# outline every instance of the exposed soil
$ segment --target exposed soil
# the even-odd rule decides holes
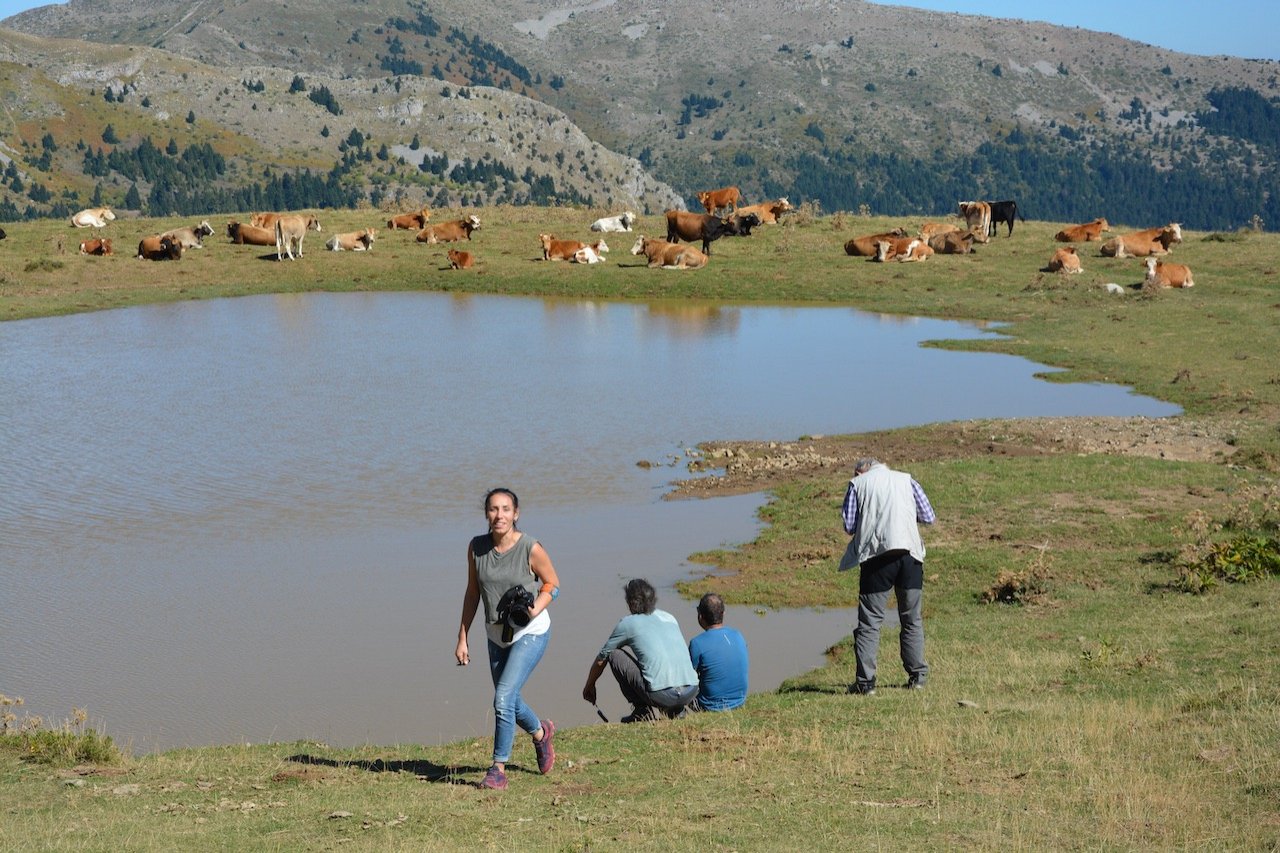
[[[857,458],[872,455],[898,468],[912,462],[994,455],[1017,456],[1101,453],[1185,461],[1226,462],[1236,450],[1232,443],[1244,421],[1235,418],[1061,417],[999,420],[975,420],[837,437],[815,436],[792,442],[710,442],[700,447],[701,455],[690,460],[689,469],[700,476],[676,482],[672,498],[736,494],[765,490],[783,482],[813,476],[832,469],[850,472]],[[722,473],[706,475],[700,473],[718,470]]]

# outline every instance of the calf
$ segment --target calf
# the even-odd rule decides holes
[[[1082,242],[1101,241],[1101,232],[1110,230],[1110,226],[1106,219],[1100,217],[1090,222],[1067,227],[1055,234],[1055,240],[1061,242]]]
[[[428,208],[424,206],[420,211],[396,215],[387,221],[386,226],[388,230],[402,229],[407,230],[420,230],[425,228],[431,214]]]
[[[952,223],[926,222],[921,225],[919,232],[919,236],[924,239],[931,241],[933,237],[952,232],[959,232],[961,229],[956,225]]]
[[[102,256],[113,254],[112,241],[108,238],[94,238],[81,242],[79,246],[79,250],[81,254]]]
[[[172,260],[179,260],[182,255],[182,245],[168,237],[159,234],[147,237],[139,242],[137,258],[155,261]]]
[[[161,236],[166,236],[182,245],[183,249],[203,248],[202,239],[206,236],[212,235],[213,229],[206,219],[195,226],[178,228],[163,232]]]
[[[665,213],[667,221],[667,241],[674,243],[680,240],[691,242],[701,241],[703,254],[710,255],[710,243],[726,235],[738,236],[737,224],[731,219],[724,219],[708,214],[700,214],[668,209]]]
[[[472,268],[474,264],[474,256],[468,252],[450,248],[447,253],[447,256],[450,264],[450,268],[455,270],[468,269]]]
[[[1041,270],[1047,272],[1060,272],[1066,274],[1082,273],[1083,269],[1074,246],[1065,246],[1057,249],[1048,264]]]
[[[232,221],[227,224],[227,233],[232,243],[246,245],[275,246],[275,230]]]
[[[573,254],[571,260],[576,263],[582,263],[589,264],[600,263],[604,261],[603,255],[609,251],[609,248],[603,239],[584,247]]]
[[[877,253],[876,244],[881,241],[890,240],[907,236],[906,230],[900,227],[889,232],[852,238],[844,244],[844,250],[848,256],[874,257]]]
[[[793,210],[792,206],[785,197],[776,200],[737,208],[736,213],[741,216],[754,214],[759,218],[761,224],[777,224],[783,215]]]
[[[703,206],[707,214],[714,215],[718,210],[727,208],[736,214],[740,200],[740,191],[735,185],[724,188],[700,192],[697,196],[699,201]]]
[[[750,213],[744,214],[740,212],[732,218],[737,231],[737,236],[750,236],[753,228],[762,224],[760,217],[754,213]]]
[[[921,261],[934,254],[934,250],[929,246],[927,242],[918,238],[901,237],[890,240],[882,240],[877,242],[877,251],[873,261],[884,262],[895,259],[901,262]]]
[[[629,210],[624,213],[599,219],[591,224],[590,230],[594,232],[630,232],[636,220],[636,215]]]
[[[555,239],[551,234],[540,234],[539,238],[542,248],[542,259],[548,261],[558,261],[571,260],[578,251],[587,247],[587,244],[580,241]]]
[[[282,260],[286,254],[293,261],[295,250],[298,258],[303,257],[302,248],[303,240],[307,231],[322,231],[318,218],[313,215],[288,214],[278,216],[275,221],[276,250],[277,260]]]
[[[375,228],[366,228],[359,231],[336,234],[326,242],[326,247],[333,251],[371,251],[375,238]]]
[[[463,219],[428,225],[418,232],[416,241],[431,244],[443,242],[455,242],[464,239],[470,241],[472,232],[480,228],[480,219],[473,214]]]
[[[1153,257],[1148,257],[1146,261],[1146,270],[1145,285],[1163,288],[1188,288],[1194,286],[1192,271],[1188,266],[1174,263],[1161,261]]]
[[[681,269],[696,269],[705,266],[708,261],[708,256],[694,248],[653,238],[647,238],[641,235],[631,249],[633,255],[646,255],[648,268]]]

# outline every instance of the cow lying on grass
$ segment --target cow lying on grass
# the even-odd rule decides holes
[[[1083,273],[1081,263],[1074,246],[1066,246],[1058,248],[1046,266],[1041,270],[1047,272],[1060,272],[1066,274]]]
[[[705,266],[709,257],[695,248],[654,238],[647,238],[641,235],[631,249],[631,255],[646,255],[648,268],[679,269],[696,269]]]

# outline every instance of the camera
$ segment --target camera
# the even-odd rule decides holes
[[[497,615],[499,619],[505,626],[503,633],[504,641],[509,642],[514,630],[527,626],[530,620],[529,609],[534,605],[535,597],[526,587],[517,585],[512,587],[505,591],[499,600],[497,607]]]

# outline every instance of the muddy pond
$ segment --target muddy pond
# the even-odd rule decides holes
[[[1035,377],[1045,368],[1015,357],[943,351],[920,343],[994,334],[971,324],[875,315],[844,308],[622,303],[431,294],[303,294],[200,301],[0,324],[0,693],[25,698],[27,711],[57,720],[84,706],[93,724],[137,752],[191,745],[308,739],[336,745],[424,743],[491,734],[491,691],[478,624],[471,636],[481,664],[460,669],[452,657],[465,578],[465,544],[485,527],[479,500],[490,486],[508,485],[521,495],[521,528],[543,541],[563,581],[549,649],[525,693],[533,708],[566,726],[597,722],[578,694],[590,661],[624,609],[619,588],[628,577],[648,576],[689,637],[698,630],[692,602],[677,597],[671,584],[701,569],[686,562],[688,553],[753,539],[761,496],[664,502],[669,481],[687,476],[685,450],[706,439],[790,439],[965,418],[1048,415],[1171,415],[1176,408],[1110,385],[1050,383]],[[751,644],[753,690],[772,690],[786,677],[821,664],[823,650],[850,631],[852,611],[730,609],[729,617]],[[601,682],[601,704],[614,720],[628,709],[608,678]]]

